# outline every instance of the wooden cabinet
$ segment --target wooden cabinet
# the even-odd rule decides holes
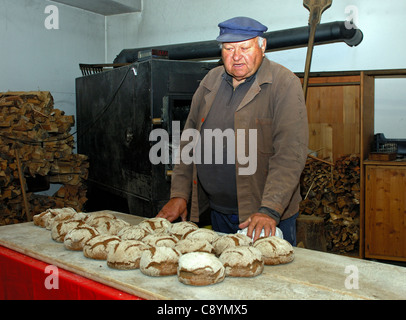
[[[351,72],[330,72],[312,73],[309,79],[309,86],[306,102],[309,126],[309,149],[317,152],[317,157],[333,163],[341,157],[355,154],[360,157],[360,191],[359,208],[350,211],[359,210],[359,214],[350,217],[358,230],[354,229],[359,237],[359,243],[355,245],[354,252],[347,252],[347,254],[363,257],[363,244],[364,238],[363,217],[363,169],[362,161],[367,158],[374,135],[374,77],[364,72],[358,71]],[[347,221],[340,218],[325,221],[325,228],[331,230],[335,237],[339,236],[339,241],[343,241],[340,233]],[[326,196],[326,189],[315,196],[319,200]],[[340,216],[341,206],[335,213]],[[333,236],[326,240],[331,243]],[[323,208],[323,210],[331,210],[331,208]],[[302,74],[297,75],[302,79]]]
[[[343,156],[354,154],[358,154],[362,160],[367,158],[374,133],[374,77],[364,72],[355,71],[351,72],[332,72],[312,73],[309,79],[309,87],[306,102],[309,126],[309,149],[317,152],[319,158],[328,160],[332,162]],[[297,75],[302,79],[302,74]]]
[[[393,162],[370,162],[368,158],[374,137],[375,78],[406,77],[406,69],[382,70],[339,72],[329,72],[311,73],[309,81],[309,88],[306,102],[309,122],[309,149],[317,151],[318,157],[334,162],[343,155],[356,154],[360,155],[360,189],[361,193],[359,211],[359,257],[406,261],[406,177],[406,163]],[[297,74],[302,79],[304,74]]]
[[[406,261],[406,163],[386,162],[379,162],[365,161],[365,257],[370,258]]]

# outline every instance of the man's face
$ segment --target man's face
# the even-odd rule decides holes
[[[223,43],[222,48],[222,57],[225,68],[228,74],[230,74],[235,80],[240,81],[244,80],[252,75],[257,71],[261,64],[264,54],[266,46],[266,40],[263,41],[262,47],[259,46],[257,38],[253,38],[245,41],[232,43]]]

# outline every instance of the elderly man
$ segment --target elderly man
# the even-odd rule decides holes
[[[210,208],[212,226],[214,230],[226,233],[234,233],[241,229],[247,228],[247,235],[256,240],[263,230],[266,236],[275,235],[277,225],[282,231],[285,239],[294,245],[296,241],[296,229],[295,224],[298,213],[300,199],[299,181],[307,156],[308,131],[306,110],[302,88],[299,79],[290,71],[265,57],[266,39],[261,37],[268,28],[255,20],[244,17],[236,17],[219,24],[220,34],[217,39],[222,45],[222,60],[224,64],[210,71],[202,81],[193,98],[185,129],[192,128],[201,133],[206,129],[237,130],[247,132],[255,128],[256,136],[256,171],[250,174],[241,175],[237,169],[245,166],[237,161],[226,161],[225,151],[223,155],[225,161],[221,164],[211,162],[186,164],[181,161],[174,169],[171,187],[171,198],[157,215],[173,221],[180,217],[185,220],[187,216],[187,202],[191,201],[191,220],[197,222],[201,213]],[[245,150],[251,147],[246,140]],[[185,145],[184,141],[180,146],[181,150]],[[202,149],[203,154],[209,151]]]

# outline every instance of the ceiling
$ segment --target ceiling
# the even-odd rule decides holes
[[[75,7],[88,11],[106,16],[126,13],[141,12],[141,0],[51,0],[51,1]]]

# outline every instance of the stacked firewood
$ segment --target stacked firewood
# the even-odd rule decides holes
[[[50,208],[72,207],[79,212],[86,200],[86,188],[83,181],[87,179],[89,163],[86,156],[73,153],[74,145],[74,138],[69,132],[74,124],[74,116],[65,115],[60,109],[55,109],[52,95],[48,92],[37,91],[39,92],[14,92],[0,93],[0,225],[28,221],[32,216]],[[39,195],[29,190],[27,180],[35,179],[42,176],[48,184],[62,184],[59,190],[52,196]]]
[[[325,222],[325,226],[327,245],[327,250],[334,252],[347,253],[356,252],[359,246],[360,188],[360,160],[358,155],[350,155],[338,159],[334,164],[327,161],[320,161],[320,159],[309,158],[307,162],[301,178],[301,187],[303,200],[300,206],[300,213],[306,215],[312,215],[323,218]]]

